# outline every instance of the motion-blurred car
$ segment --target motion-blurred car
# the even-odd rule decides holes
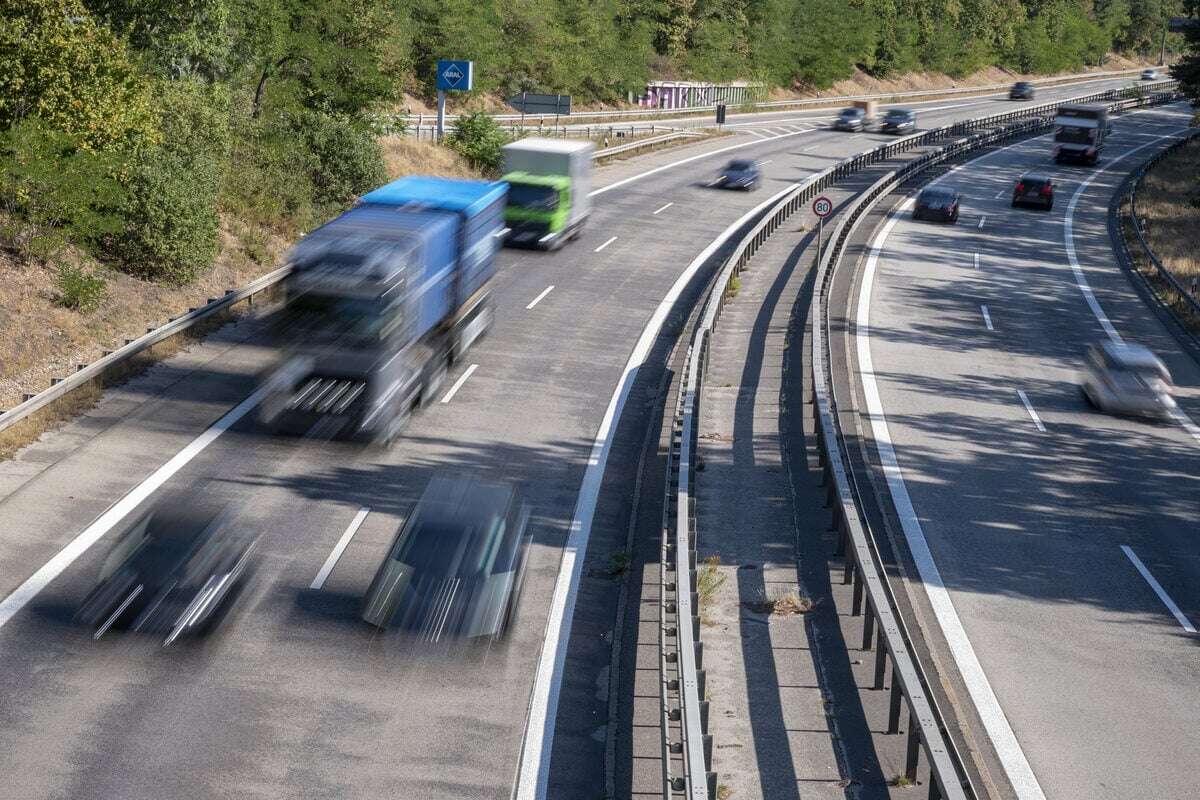
[[[1160,76],[1157,70],[1151,69],[1142,70],[1141,79],[1147,81],[1158,80]]]
[[[897,108],[888,110],[883,119],[880,128],[881,133],[901,134],[915,132],[916,120],[916,113],[908,109]]]
[[[145,512],[120,535],[103,563],[97,585],[80,604],[75,619],[94,628],[93,638],[98,639],[113,628],[162,634],[165,647],[183,636],[207,633],[219,619],[247,579],[256,540],[233,530],[226,508],[201,502],[184,507],[166,507],[163,503]]]
[[[1165,364],[1144,346],[1126,343],[1105,342],[1088,348],[1085,359],[1085,367],[1081,382],[1082,393],[1093,406],[1108,413],[1162,417],[1169,416],[1177,406],[1172,394],[1172,378]]]
[[[1009,97],[1010,100],[1032,100],[1035,96],[1035,89],[1032,83],[1024,81],[1014,83],[1010,90]]]
[[[408,631],[427,643],[452,638],[501,637],[510,625],[519,602],[529,545],[528,512],[512,485],[439,475],[432,479],[411,515],[401,527],[365,597],[362,619],[380,629],[395,628]]]
[[[756,162],[748,160],[733,160],[726,165],[718,176],[716,185],[722,188],[733,189],[739,189],[750,191],[757,189],[761,179],[761,174]]]
[[[1031,173],[1022,176],[1014,187],[1012,197],[1012,207],[1033,206],[1043,208],[1048,211],[1052,210],[1054,197],[1054,185],[1051,177],[1044,175]]]
[[[953,223],[957,221],[959,216],[961,197],[958,193],[952,190],[938,187],[930,187],[921,191],[917,198],[913,213],[913,219],[939,220]]]
[[[837,130],[858,132],[864,130],[866,123],[866,113],[863,108],[849,107],[841,110],[834,121],[833,128]]]

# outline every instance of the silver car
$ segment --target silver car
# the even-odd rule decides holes
[[[1177,405],[1171,394],[1173,389],[1172,378],[1165,364],[1147,348],[1134,344],[1107,342],[1088,347],[1080,388],[1090,403],[1100,410],[1111,413],[1164,417],[1170,415]]]

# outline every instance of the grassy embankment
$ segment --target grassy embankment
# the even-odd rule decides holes
[[[1147,240],[1162,263],[1187,290],[1195,281],[1200,294],[1200,137],[1195,139],[1158,163],[1143,179],[1137,195],[1137,209],[1139,217],[1146,221]],[[1196,315],[1164,281],[1156,281],[1157,272],[1142,255],[1133,232],[1126,230],[1131,237],[1130,250],[1143,273],[1150,277],[1159,293],[1194,332],[1200,333],[1200,315]]]

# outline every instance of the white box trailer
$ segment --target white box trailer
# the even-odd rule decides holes
[[[509,185],[508,206],[505,219],[510,231],[506,242],[512,245],[556,249],[580,232],[590,212],[592,157],[594,146],[593,142],[562,139],[524,138],[503,147],[504,179]]]

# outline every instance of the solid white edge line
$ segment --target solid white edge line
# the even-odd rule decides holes
[[[613,236],[610,238],[593,251],[597,253],[603,250],[613,242],[617,240],[618,236]]]
[[[1134,154],[1167,139],[1177,138],[1177,134],[1165,134],[1124,152],[1095,171],[1077,187],[1069,202],[1063,225],[1065,247],[1069,263],[1077,285],[1094,316],[1111,341],[1117,344],[1123,343],[1123,339],[1113,325],[1094,294],[1080,264],[1074,242],[1074,214],[1080,198],[1090,184],[1117,164]],[[1171,416],[1195,441],[1200,442],[1200,427],[1181,409],[1177,408],[1172,411]]]
[[[887,484],[924,589],[964,682],[1003,767],[1019,800],[1045,800],[1045,796],[1022,750],[979,661],[935,562],[909,495],[891,438],[871,360],[869,318],[872,286],[881,251],[891,230],[913,204],[910,198],[893,211],[873,241],[861,281],[855,333],[856,348],[868,417]]]
[[[987,330],[994,331],[992,320],[989,311],[988,307],[985,303],[980,306],[982,314]]]
[[[320,590],[339,560],[351,540],[361,526],[370,511],[369,507],[361,507],[356,514],[326,560],[310,585],[310,589]]]
[[[631,353],[611,398],[594,440],[580,487],[567,541],[564,547],[549,611],[543,646],[537,666],[519,771],[517,800],[546,799],[555,719],[561,690],[562,676],[579,584],[598,498],[611,445],[611,435],[619,420],[640,365],[644,362],[672,307],[700,267],[748,221],[800,184],[791,184],[749,211],[722,232],[682,272],[652,314]]]
[[[651,213],[654,215],[657,215],[662,212],[674,205],[674,202],[669,202],[664,205],[658,209]]]
[[[116,525],[214,441],[258,405],[274,387],[264,385],[228,412],[99,516],[75,538],[0,603],[0,628],[9,621],[50,583]]]
[[[478,364],[471,364],[464,372],[443,397],[440,402],[443,404],[449,403],[463,385],[479,366]]]
[[[1120,545],[1121,549],[1146,581],[1154,592],[1187,633],[1198,633],[1196,629],[1161,585],[1153,576],[1145,565],[1128,545]]]
[[[526,306],[526,310],[531,310],[555,288],[555,285],[551,285],[538,295]]]
[[[672,163],[666,164],[615,182],[606,186],[593,190],[588,197],[593,197],[672,168],[731,151],[762,144],[780,139],[801,135],[807,131],[772,136],[758,140],[736,144],[691,156]]]
[[[1039,432],[1047,432],[1043,423],[1024,390],[1018,389],[1016,392]]]

